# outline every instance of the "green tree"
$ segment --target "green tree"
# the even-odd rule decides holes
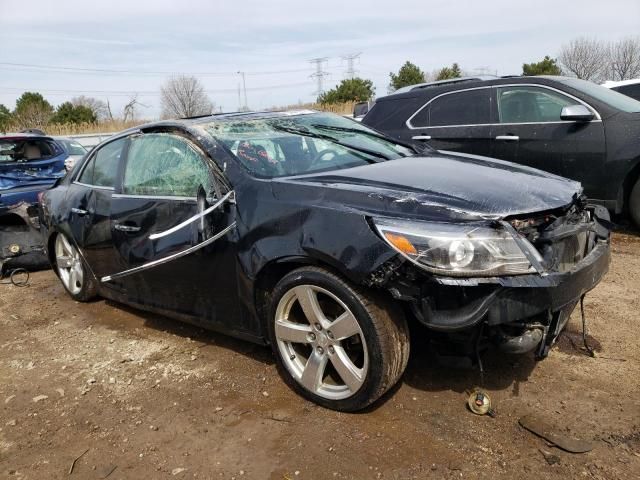
[[[444,67],[438,71],[436,77],[436,81],[452,79],[456,78],[460,78],[462,75],[461,69],[457,63],[453,63],[451,67]]]
[[[375,89],[371,80],[370,80],[360,78],[344,79],[338,86],[320,95],[317,99],[318,103],[328,104],[349,102],[354,101],[367,101],[373,97]]]
[[[70,102],[65,102],[58,106],[55,113],[51,118],[51,122],[60,124],[71,123],[77,124],[80,123],[96,123],[97,117],[91,108],[83,105],[75,105]]]
[[[49,121],[54,111],[53,107],[40,93],[34,92],[24,92],[16,102],[16,107],[13,113],[13,118],[16,125],[19,129],[44,127]]]
[[[389,91],[394,91],[405,86],[413,85],[425,82],[425,74],[418,66],[408,61],[403,65],[399,70],[397,74],[390,72],[389,77],[390,75]]]
[[[562,73],[561,69],[558,65],[556,59],[553,59],[548,56],[545,56],[544,59],[539,62],[534,62],[527,64],[528,63],[523,64],[523,75],[529,76],[544,75],[561,75]]]
[[[4,105],[0,103],[0,132],[6,132],[11,124],[12,117],[11,113],[8,108]]]

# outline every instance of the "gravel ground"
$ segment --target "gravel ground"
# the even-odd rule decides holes
[[[286,387],[277,374],[270,350],[105,301],[82,304],[70,300],[52,271],[35,273],[28,288],[0,285],[0,477],[12,479],[76,479],[233,478],[239,479],[410,478],[555,478],[636,479],[640,477],[640,295],[640,237],[622,233],[614,235],[612,268],[606,278],[585,300],[590,342],[597,348],[597,358],[587,357],[581,349],[580,316],[576,310],[564,335],[546,360],[537,364],[532,358],[487,354],[485,384],[497,409],[496,418],[474,416],[465,408],[466,392],[478,382],[477,372],[439,364],[425,343],[414,338],[409,366],[401,384],[369,410],[355,415],[328,411],[301,399]],[[527,413],[539,414],[568,435],[594,441],[595,449],[585,454],[565,453],[519,427],[518,418]]]

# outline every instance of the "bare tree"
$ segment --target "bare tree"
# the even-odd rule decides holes
[[[163,118],[179,117],[187,117],[199,115],[204,115],[212,113],[214,109],[214,105],[206,93],[203,86],[197,78],[192,76],[179,76],[169,79],[161,88],[161,105]]]
[[[104,101],[91,97],[81,95],[71,99],[71,103],[75,106],[83,106],[87,107],[92,110],[92,111],[98,120],[101,121],[109,118],[109,114],[108,110],[107,105]]]
[[[559,59],[564,71],[573,75],[578,78],[598,82],[606,76],[609,65],[609,49],[608,45],[594,38],[580,37],[563,46],[560,52]]]
[[[612,44],[610,48],[611,53],[610,66],[610,80],[626,80],[640,77],[640,37],[628,37],[622,39],[617,42]]]

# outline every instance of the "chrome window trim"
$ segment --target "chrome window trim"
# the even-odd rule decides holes
[[[407,119],[405,125],[411,130],[423,130],[429,128],[452,128],[461,127],[484,126],[513,125],[530,125],[553,124],[575,123],[575,121],[569,120],[565,121],[543,122],[502,123],[488,123],[476,124],[454,125],[429,126],[417,127],[412,125],[411,120],[421,111],[437,99],[443,96],[459,93],[466,91],[485,89],[494,89],[510,87],[535,87],[550,90],[570,98],[583,105],[594,112],[596,118],[591,122],[601,122],[602,120],[598,111],[588,103],[578,98],[573,95],[559,89],[546,85],[530,83],[518,83],[514,84],[505,84],[477,87],[447,92],[445,92],[432,98]]]
[[[78,185],[90,188],[92,188],[109,191],[114,191],[115,189],[114,187],[110,187],[94,185],[88,184],[75,180],[71,183]]]
[[[176,259],[183,257],[203,248],[217,240],[236,227],[236,222],[234,222],[213,236],[187,249],[159,259],[143,264],[139,266],[110,275],[102,277],[100,281],[104,283],[140,272],[169,262]]]
[[[112,198],[120,198],[141,199],[164,200],[189,201],[196,201],[198,197],[184,196],[173,196],[153,195],[131,194],[115,193]]]

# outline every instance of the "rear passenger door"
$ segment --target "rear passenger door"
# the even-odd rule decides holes
[[[587,122],[564,121],[560,118],[563,107],[582,104],[579,100],[558,90],[536,85],[509,85],[493,87],[497,108],[497,122],[492,131],[492,145],[491,156],[537,168],[583,182],[586,191],[593,191],[594,183],[599,177],[592,172],[601,170],[605,157],[605,141],[603,124],[595,111],[596,119]]]
[[[408,119],[407,124],[412,132],[412,142],[419,143],[424,142],[436,149],[453,151],[485,156],[489,155],[491,147],[491,87],[481,87],[471,89],[448,92],[435,97],[422,107]]]

